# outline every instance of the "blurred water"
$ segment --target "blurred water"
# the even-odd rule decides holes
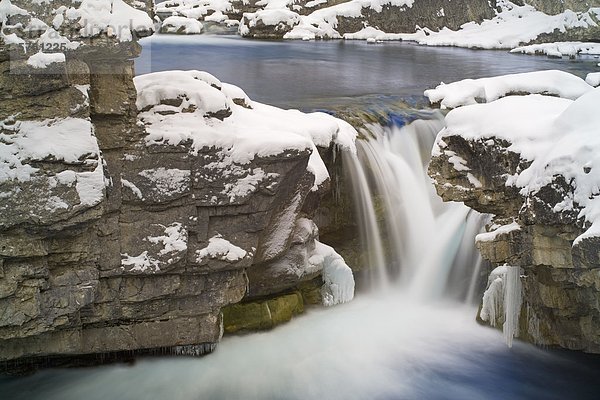
[[[332,309],[311,311],[306,315],[270,332],[224,339],[216,353],[200,359],[186,358],[145,359],[132,366],[115,365],[84,369],[43,371],[32,376],[15,380],[0,380],[0,395],[2,399],[75,400],[119,399],[170,400],[244,399],[250,400],[311,399],[345,400],[390,399],[454,399],[461,400],[508,399],[581,400],[598,398],[600,365],[581,356],[547,352],[518,342],[511,350],[504,345],[501,332],[478,326],[472,318],[477,310],[450,302],[440,303],[415,303],[396,294],[389,293],[383,296],[359,297],[352,302]]]

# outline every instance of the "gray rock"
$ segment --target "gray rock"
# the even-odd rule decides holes
[[[559,177],[536,193],[524,197],[514,187],[506,185],[506,178],[527,167],[529,162],[521,159],[519,155],[508,150],[510,144],[501,140],[466,140],[458,135],[443,138],[441,153],[433,158],[430,164],[429,173],[434,180],[438,193],[445,201],[461,201],[480,212],[494,214],[493,225],[505,225],[516,221],[521,229],[495,235],[492,240],[477,242],[482,256],[496,265],[521,266],[525,274],[521,276],[523,303],[520,314],[520,338],[544,346],[554,346],[600,354],[600,340],[598,322],[600,318],[600,288],[598,280],[600,272],[598,238],[585,238],[574,245],[574,239],[583,232],[584,226],[578,219],[578,209],[567,213],[554,211],[554,206],[572,193],[574,188]],[[453,153],[464,159],[470,171],[456,171],[449,158]],[[481,183],[480,187],[474,186],[467,177],[467,172],[472,173]],[[501,318],[497,321],[497,326],[502,326],[503,322]]]

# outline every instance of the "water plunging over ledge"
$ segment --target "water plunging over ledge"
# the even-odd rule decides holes
[[[372,284],[380,290],[394,286],[394,290],[405,292],[412,298],[423,300],[441,299],[445,294],[464,300],[472,300],[479,271],[481,260],[474,246],[474,236],[483,228],[484,217],[459,203],[443,203],[436,193],[427,172],[427,167],[435,137],[444,126],[443,115],[438,112],[431,112],[427,119],[419,119],[409,125],[401,127],[394,123],[387,126],[368,124],[363,133],[366,139],[358,141],[358,158],[348,153],[344,154],[344,165],[349,174],[354,194],[362,241],[365,248],[369,249]],[[373,199],[378,199],[379,205],[375,207]]]
[[[481,227],[481,217],[460,204],[444,204],[435,195],[425,171],[434,137],[444,121],[432,113],[427,120],[420,120],[406,127],[369,125],[365,135],[371,139],[360,142],[358,158],[345,157],[358,197],[357,202],[364,239],[374,249],[372,289],[369,294],[361,293],[353,302],[328,309],[310,310],[307,314],[269,332],[225,338],[215,353],[202,358],[166,358],[142,359],[132,366],[112,365],[90,369],[48,370],[20,379],[0,379],[0,391],[9,399],[133,399],[211,400],[216,399],[487,399],[595,399],[600,388],[597,379],[600,363],[583,355],[549,352],[518,342],[508,350],[499,331],[477,325],[474,319],[476,307],[465,299],[473,299],[478,254],[473,251],[473,236]]]

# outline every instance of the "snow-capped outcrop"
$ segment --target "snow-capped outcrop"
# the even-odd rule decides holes
[[[597,306],[600,298],[600,260],[597,249],[600,244],[600,227],[599,199],[600,175],[596,170],[600,148],[598,137],[600,122],[596,110],[600,100],[600,90],[573,76],[555,71],[533,73],[457,82],[427,92],[431,99],[454,108],[446,117],[446,127],[439,133],[429,170],[440,196],[445,200],[460,201],[481,212],[495,215],[487,233],[478,237],[478,246],[484,258],[496,264],[522,268],[522,306],[519,311],[521,322],[517,336],[541,345],[557,346],[600,353],[600,342],[597,335],[600,310]],[[481,318],[492,324],[502,325],[505,317],[497,314],[494,321],[489,298]]]
[[[306,114],[252,102],[241,88],[223,83],[210,74],[198,71],[163,72],[134,78],[133,60],[140,52],[135,39],[145,31],[147,19],[120,0],[32,2],[0,0],[0,82],[0,268],[0,358],[3,368],[13,371],[21,365],[48,365],[50,359],[109,353],[117,357],[123,352],[165,353],[197,355],[212,350],[223,334],[221,308],[240,301],[253,283],[245,271],[260,269],[298,247],[292,235],[299,220],[312,217],[328,184],[330,176],[317,148],[325,155],[336,148],[353,152],[356,131],[347,124],[323,113]],[[328,285],[328,305],[351,299],[350,280],[339,259],[334,263],[323,262],[312,277]],[[283,286],[275,280],[264,290],[268,295],[293,292],[309,278],[300,276]],[[47,52],[37,44],[58,42],[56,51]],[[29,29],[38,32],[30,37],[22,33]],[[123,21],[124,31],[116,32]],[[315,244],[315,237],[304,246]]]
[[[168,17],[176,16],[196,21],[214,22],[231,26],[239,24],[238,32],[245,37],[270,39],[277,38],[310,40],[315,39],[338,39],[378,41],[403,40],[431,46],[452,46],[489,49],[513,49],[527,44],[554,41],[595,41],[600,34],[600,1],[537,1],[529,2],[501,0],[469,0],[460,2],[449,0],[333,0],[314,1],[296,0],[171,0],[157,5],[157,13],[163,20]],[[575,53],[585,53],[586,46],[574,50],[562,45],[566,56]],[[519,50],[527,53],[545,50],[525,48]]]
[[[553,43],[545,43],[519,47],[511,50],[512,53],[518,53],[534,55],[546,55],[551,58],[574,57],[578,55],[600,55],[600,43],[584,42],[557,42]]]

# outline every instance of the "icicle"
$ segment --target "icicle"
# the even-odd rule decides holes
[[[503,326],[503,333],[505,341],[509,347],[512,347],[513,338],[518,336],[519,330],[519,318],[522,301],[522,287],[520,277],[520,267],[515,267],[504,265],[498,267],[491,272],[488,281],[488,286],[484,294],[480,316],[483,321],[489,322],[491,326],[496,326],[499,317],[502,316],[504,321]]]
[[[343,258],[331,247],[316,241],[315,242],[315,254],[322,258],[323,268],[323,285],[321,290],[323,305],[327,306],[331,306],[351,301],[354,297],[355,282],[352,271],[345,262]]]
[[[513,338],[518,336],[519,330],[519,318],[522,300],[522,294],[520,276],[520,267],[508,267],[504,289],[504,309],[505,321],[503,327],[504,338],[508,346],[512,347]]]

